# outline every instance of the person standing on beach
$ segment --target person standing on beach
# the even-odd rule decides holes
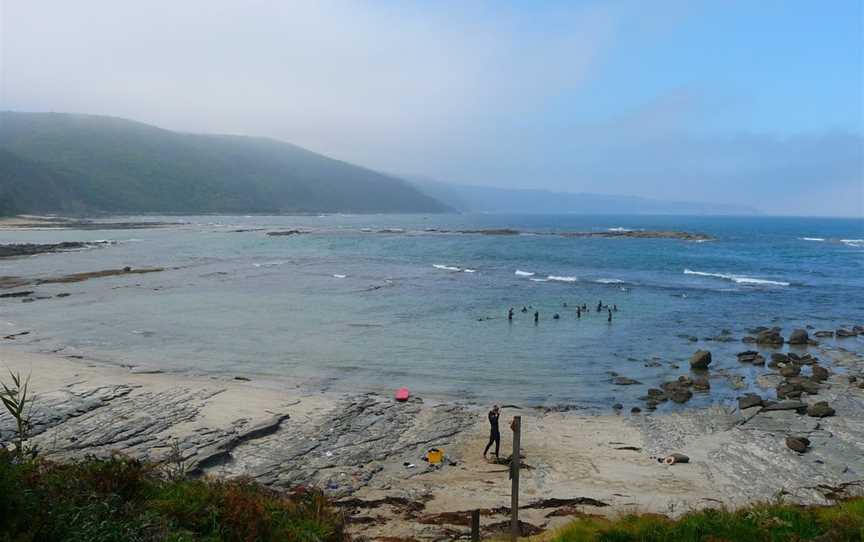
[[[602,301],[598,301],[597,310],[597,312],[601,312],[603,306]]]
[[[494,453],[497,460],[499,456],[500,440],[499,422],[500,412],[498,405],[494,405],[490,412],[488,413],[488,417],[490,425],[490,436],[489,441],[483,453],[484,458],[486,457],[489,450],[493,443],[495,444],[495,449]]]

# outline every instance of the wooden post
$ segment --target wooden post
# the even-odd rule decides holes
[[[471,518],[471,542],[480,542],[480,510],[473,510]]]
[[[511,495],[511,541],[515,542],[519,537],[520,532],[518,515],[519,505],[519,476],[521,461],[521,416],[515,416],[512,423],[513,437],[513,451],[510,464],[512,484]]]

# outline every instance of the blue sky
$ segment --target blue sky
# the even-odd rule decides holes
[[[7,2],[0,13],[0,97],[3,109],[72,111],[123,116],[177,130],[270,136],[379,170],[463,183],[748,204],[770,213],[863,216],[864,208],[864,4],[860,1],[660,1],[408,2],[312,0],[305,2],[191,0],[126,3],[104,0]]]

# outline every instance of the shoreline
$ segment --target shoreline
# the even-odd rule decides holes
[[[5,343],[0,346],[0,366],[32,375],[31,386],[38,399],[34,411],[36,435],[33,439],[46,457],[64,459],[117,452],[153,462],[163,461],[178,444],[191,471],[212,476],[248,476],[278,489],[307,483],[318,486],[342,501],[354,533],[368,537],[398,536],[422,540],[465,534],[465,510],[484,509],[484,527],[507,520],[502,508],[510,504],[506,465],[485,462],[481,455],[489,431],[483,407],[426,397],[399,404],[379,394],[317,393],[284,382],[250,381],[225,376],[154,372],[96,361],[23,351]],[[523,445],[526,467],[522,475],[521,503],[536,506],[519,512],[524,521],[539,528],[555,528],[577,513],[613,514],[634,511],[677,515],[691,509],[769,500],[784,492],[787,500],[809,504],[822,503],[839,494],[864,494],[864,389],[850,383],[846,374],[831,374],[828,387],[806,401],[828,400],[838,415],[816,419],[788,410],[710,408],[633,416],[547,411],[532,408],[504,409],[505,425],[515,413],[523,416]],[[864,369],[864,357],[836,350],[819,352],[859,375]],[[800,455],[785,446],[787,435],[807,435],[812,443],[809,452]],[[446,459],[441,467],[431,467],[420,459],[430,447],[444,448]],[[665,466],[655,460],[672,452],[689,455],[689,464]],[[509,456],[510,434],[504,428],[501,457]],[[0,415],[0,430],[7,430],[10,419]]]

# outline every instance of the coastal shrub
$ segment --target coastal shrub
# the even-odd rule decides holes
[[[157,541],[190,542],[260,542],[275,541],[340,542],[347,539],[343,517],[320,492],[304,490],[285,495],[248,480],[225,481],[205,479],[195,480],[166,479],[156,466],[119,456],[102,459],[90,457],[79,461],[62,463],[40,459],[22,462],[12,453],[0,450],[0,542],[153,542]]]
[[[809,540],[824,542],[861,542],[864,538],[864,498],[858,498],[823,507],[805,507],[787,504],[771,504],[757,505],[737,510],[709,509],[690,513],[674,520],[661,515],[649,514],[635,514],[611,519],[592,517],[580,518],[559,531],[540,539],[550,542],[793,542]]]

